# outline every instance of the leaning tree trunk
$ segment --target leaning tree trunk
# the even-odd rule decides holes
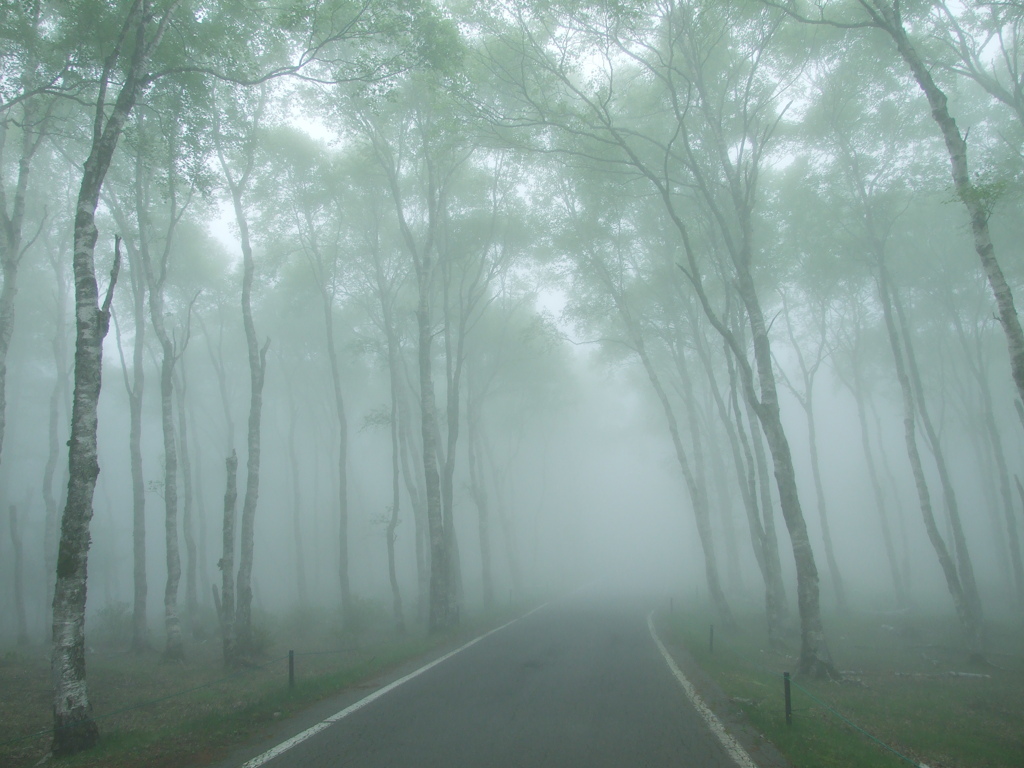
[[[989,202],[971,180],[967,155],[967,144],[948,108],[947,97],[935,82],[929,69],[911,42],[901,19],[898,7],[885,2],[874,2],[881,19],[880,27],[892,37],[901,56],[928,100],[933,118],[941,131],[948,152],[954,187],[969,216],[974,245],[997,305],[999,319],[1006,336],[1012,375],[1017,388],[1018,396],[1024,399],[1024,336],[1015,307],[1012,293],[996,257],[988,226],[989,213],[987,209]]]
[[[765,586],[766,619],[769,641],[773,647],[781,644],[784,596],[781,591],[781,565],[776,547],[773,555],[768,549],[768,542],[758,509],[753,460],[748,440],[742,425],[742,417],[739,407],[734,363],[728,358],[731,388],[730,399],[736,422],[729,415],[729,409],[718,385],[709,351],[705,346],[702,338],[697,338],[695,345],[722,423],[727,435],[737,477],[737,483],[746,514],[754,555]],[[691,322],[696,320],[691,313]]]
[[[854,371],[854,380],[853,393],[856,402],[862,445],[876,508],[878,513],[883,539],[896,599],[897,606],[903,608],[909,606],[909,598],[903,575],[900,568],[892,536],[887,508],[873,453],[871,449],[866,410],[864,403],[864,385],[858,359],[853,361]]]
[[[958,616],[968,637],[968,642],[974,653],[980,653],[981,643],[981,629],[971,612],[954,562],[938,529],[932,507],[930,494],[925,477],[916,438],[916,413],[913,390],[906,369],[901,345],[892,310],[886,271],[880,268],[878,276],[878,290],[891,350],[902,395],[905,442],[914,478],[925,528],[942,570]]]
[[[906,318],[897,291],[888,284],[887,268],[883,262],[879,268],[885,275],[891,306],[895,311],[899,331],[902,335],[905,363],[919,415],[933,453],[945,501],[964,598],[980,632],[983,620],[982,605],[962,524],[957,500],[943,450],[936,430],[933,425],[925,402],[923,385]]]
[[[782,512],[790,537],[797,578],[797,594],[801,625],[801,645],[799,668],[801,673],[817,677],[838,675],[827,648],[820,610],[818,574],[799,498],[792,456],[781,418],[767,328],[749,266],[749,254],[735,260],[738,292],[749,320],[758,382],[760,389],[760,400],[754,396],[752,375],[745,382],[748,400],[754,408],[763,429],[772,456]]]
[[[634,349],[639,357],[662,408],[677,458],[690,498],[704,557],[707,587],[719,619],[725,627],[735,627],[735,622],[720,583],[710,521],[706,485],[695,477],[682,443],[677,420],[660,379],[649,357],[638,328],[629,327]],[[694,423],[689,426],[694,433],[700,427]],[[629,318],[622,312],[625,323],[630,324]]]

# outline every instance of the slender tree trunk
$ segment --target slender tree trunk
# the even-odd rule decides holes
[[[142,413],[145,377],[146,280],[138,255],[129,248],[131,286],[133,298],[134,330],[132,361],[132,381],[129,392],[129,445],[132,487],[133,513],[133,580],[134,588],[133,611],[133,649],[137,654],[150,650],[150,642],[147,611],[148,587],[146,564],[146,541],[145,488],[142,451]]]
[[[885,549],[892,579],[897,607],[904,608],[909,605],[909,599],[893,541],[887,508],[871,447],[864,398],[864,385],[859,360],[854,360],[854,385],[851,389],[856,402],[862,446],[868,470],[874,500],[879,519]]]
[[[197,582],[197,595],[203,595],[209,594],[211,583],[208,570],[208,521],[206,511],[202,470],[204,459],[202,452],[202,440],[196,439],[193,444],[195,461],[194,466],[194,490],[196,527],[198,532],[197,543],[197,561],[198,565]],[[196,421],[196,409],[192,408],[189,412],[190,433],[198,437],[199,433]],[[200,630],[205,636],[205,629],[200,626]]]
[[[430,568],[429,528],[424,501],[423,474],[415,469],[417,464],[413,455],[412,437],[409,433],[411,420],[407,403],[404,397],[399,397],[399,435],[401,446],[401,460],[406,489],[412,505],[415,523],[415,549],[417,573],[417,619],[426,625],[429,616]],[[422,467],[423,463],[419,461],[418,466]]]
[[[226,462],[227,485],[224,499],[222,533],[222,556],[218,564],[221,571],[221,583],[220,598],[214,586],[214,596],[221,628],[224,662],[226,667],[236,667],[240,660],[236,648],[235,615],[236,602],[234,578],[235,534],[235,518],[237,495],[237,456],[233,450]]]
[[[352,600],[349,572],[349,526],[347,460],[348,450],[348,427],[341,381],[341,376],[334,337],[333,308],[333,295],[321,284],[321,293],[326,333],[326,342],[331,371],[332,382],[338,428],[338,466],[337,471],[338,493],[339,549],[339,577],[341,601],[342,624],[347,627],[351,618]]]
[[[765,434],[772,456],[783,516],[789,532],[797,575],[797,594],[801,623],[801,646],[799,668],[802,673],[817,677],[838,675],[827,648],[820,612],[818,574],[800,503],[790,447],[782,425],[767,329],[749,266],[749,258],[736,259],[737,290],[745,308],[750,325],[760,396],[760,400],[755,400],[751,381],[745,387]]]
[[[467,392],[467,446],[471,493],[478,512],[478,530],[481,561],[481,581],[484,606],[489,609],[494,606],[494,590],[489,505],[481,467],[481,453],[479,433],[479,422],[480,418],[478,396],[474,395],[472,385]]]
[[[933,425],[925,401],[924,390],[911,339],[908,325],[898,293],[890,283],[886,265],[882,262],[879,269],[884,275],[888,297],[895,312],[898,332],[901,336],[905,359],[905,366],[913,392],[916,407],[933,453],[946,505],[963,595],[972,616],[972,621],[979,636],[978,641],[983,644],[983,612],[973,568],[959,512],[959,506],[938,434]],[[980,645],[975,652],[981,652]]]
[[[253,655],[251,607],[253,597],[252,586],[252,571],[254,551],[254,528],[259,489],[261,450],[261,424],[263,389],[269,340],[260,349],[252,316],[251,298],[254,275],[254,264],[247,219],[242,204],[242,188],[236,184],[232,190],[233,203],[237,222],[240,228],[243,257],[242,312],[247,347],[250,376],[250,404],[247,434],[247,473],[241,520],[240,557],[236,587],[237,592],[235,618],[237,652],[244,656]]]
[[[6,364],[14,329],[18,273],[24,252],[22,235],[32,159],[41,141],[37,104],[31,98],[21,102],[21,145],[17,166],[18,170],[9,210],[6,189],[0,197],[3,203],[0,207],[0,271],[3,277],[3,284],[0,288],[0,456],[2,452],[6,428]],[[21,88],[27,90],[33,86],[38,62],[34,53],[30,50],[24,64],[20,79]],[[0,151],[6,142],[8,126],[14,122],[13,115],[6,115],[0,130]],[[39,10],[36,8],[34,23],[39,25]]]
[[[879,17],[877,25],[891,36],[901,56],[928,100],[933,118],[941,131],[948,152],[952,177],[955,189],[969,216],[975,248],[996,302],[999,319],[1006,337],[1012,374],[1020,398],[1024,399],[1024,336],[1015,307],[1012,292],[997,260],[988,227],[989,212],[984,194],[972,183],[967,156],[967,144],[948,108],[947,97],[935,82],[929,69],[911,42],[902,21],[898,4],[880,0],[874,0],[873,4]]]
[[[292,528],[296,569],[296,583],[299,605],[305,607],[308,602],[308,592],[305,563],[306,559],[303,543],[301,520],[302,503],[301,498],[301,486],[296,441],[297,416],[295,403],[293,378],[289,375],[287,379],[287,389],[289,412],[287,443],[288,447],[290,475],[292,491]]]
[[[942,570],[957,613],[965,630],[972,652],[979,653],[981,645],[981,634],[966,600],[956,566],[939,531],[935,520],[929,491],[925,477],[916,438],[916,413],[913,390],[906,370],[901,343],[893,315],[886,270],[880,267],[878,275],[878,289],[890,345],[903,398],[905,440],[926,530]]]
[[[197,556],[194,513],[194,496],[192,484],[192,470],[190,456],[189,436],[186,417],[186,391],[187,383],[183,359],[179,364],[177,393],[178,432],[180,449],[183,499],[182,512],[182,527],[186,553],[185,586],[186,607],[188,627],[192,636],[196,637],[199,631],[198,614]]]
[[[720,621],[727,627],[735,626],[735,622],[720,583],[711,529],[706,486],[695,477],[681,440],[678,423],[661,381],[647,353],[643,338],[627,316],[622,319],[628,324],[634,350],[639,357],[662,408],[674,447],[676,456],[691,500],[705,561],[705,573],[710,596]],[[692,432],[700,427],[695,423],[690,426]]]
[[[164,608],[166,637],[165,658],[172,660],[179,660],[185,657],[177,601],[181,570],[178,534],[177,473],[177,454],[173,418],[173,379],[174,353],[168,338],[161,367],[161,416],[163,435],[164,463],[164,477],[163,496],[165,504],[165,548],[167,567],[167,575],[164,597]],[[150,298],[152,307],[153,297],[152,292]]]
[[[428,286],[425,275],[421,275],[417,313],[418,337],[418,361],[420,385],[424,474],[426,485],[427,514],[430,540],[430,593],[428,626],[431,633],[447,631],[457,623],[457,617],[452,614],[452,605],[450,599],[450,560],[442,513],[440,476],[438,467],[435,425],[436,420],[431,355],[431,341],[432,333],[428,300]]]
[[[57,291],[54,335],[51,344],[55,374],[55,379],[49,400],[48,433],[48,453],[43,475],[42,495],[45,508],[43,551],[44,580],[47,586],[46,605],[52,605],[54,583],[51,575],[55,573],[58,542],[58,501],[54,493],[56,469],[60,459],[62,443],[59,438],[59,425],[62,403],[69,411],[69,368],[67,356],[67,320],[66,305],[68,297],[68,284],[59,255],[54,255],[51,259]],[[45,631],[47,641],[52,641],[49,627]],[[67,486],[66,479],[62,486]]]
[[[1013,580],[1019,608],[1024,609],[1024,566],[1021,559],[1020,541],[1014,509],[1014,504],[1009,479],[1009,470],[999,430],[995,418],[991,391],[988,380],[984,373],[983,346],[979,339],[969,340],[958,313],[952,313],[964,354],[970,362],[969,366],[981,395],[982,429],[982,438],[990,447],[997,473],[999,492],[1004,514],[1006,541],[1009,549]],[[1002,543],[1001,526],[994,521],[993,530],[997,538],[997,547]]]
[[[24,555],[21,536],[18,525],[18,513],[16,505],[12,504],[9,508],[9,531],[13,553],[13,586],[15,609],[17,645],[23,647],[29,645],[29,637],[26,618],[24,587]]]
[[[391,409],[390,428],[392,455],[392,503],[386,533],[389,581],[391,586],[393,612],[398,633],[405,634],[405,624],[400,591],[396,571],[395,552],[396,530],[399,520],[400,496],[400,467],[399,406],[398,377],[395,342],[388,333],[388,351],[390,382]]]
[[[695,469],[692,479],[696,493],[694,507],[698,531],[705,557],[705,569],[708,588],[721,623],[725,628],[733,629],[737,626],[720,582],[718,564],[711,523],[710,504],[708,499],[707,474],[704,459],[705,452],[701,432],[702,428],[698,418],[695,398],[691,378],[684,359],[678,352],[675,356],[677,369],[683,388],[683,398],[689,423]],[[719,517],[724,516],[724,507],[719,510]],[[674,439],[679,439],[677,427]],[[663,408],[668,404],[666,398]],[[702,507],[702,512],[696,511]]]
[[[826,560],[836,595],[839,611],[848,612],[848,606],[844,584],[835,555],[828,517],[827,506],[821,474],[819,454],[817,444],[817,435],[815,419],[813,411],[813,401],[811,391],[807,389],[806,400],[806,406],[809,446],[813,478],[826,556]]]
[[[93,151],[86,163],[75,223],[74,267],[76,303],[76,339],[74,391],[69,448],[68,490],[61,525],[53,603],[53,628],[52,675],[54,683],[54,754],[58,756],[74,754],[97,744],[99,732],[90,712],[85,673],[85,618],[88,553],[91,540],[89,527],[93,514],[92,500],[99,471],[97,452],[97,408],[101,384],[102,360],[102,343],[109,326],[109,309],[120,261],[119,242],[106,300],[101,308],[95,274],[94,253],[98,234],[94,220],[100,190],[119,131],[106,144],[94,143]],[[122,108],[121,125],[129,110]]]
[[[730,375],[730,395],[737,428],[737,435],[743,449],[746,468],[746,482],[750,503],[747,515],[753,515],[752,532],[761,543],[766,593],[766,616],[769,641],[774,647],[781,647],[783,641],[782,632],[789,610],[782,575],[781,559],[775,530],[770,485],[766,483],[767,472],[760,427],[747,397],[741,394],[738,373],[730,351],[727,347],[725,351]],[[758,507],[758,488],[760,492],[760,511]],[[739,404],[742,396],[743,410]],[[744,426],[745,422],[749,427],[749,432]]]

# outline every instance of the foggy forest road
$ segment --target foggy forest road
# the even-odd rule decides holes
[[[280,753],[267,759],[268,743],[223,765],[278,768],[354,766],[388,768],[406,766],[458,768],[609,766],[690,766],[694,768],[752,768],[755,764],[732,758],[692,704],[668,666],[648,628],[647,610],[637,604],[604,602],[578,597],[553,603],[493,633]]]

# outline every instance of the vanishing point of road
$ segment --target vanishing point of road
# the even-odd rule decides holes
[[[747,752],[733,740],[695,694],[662,645],[645,608],[631,601],[610,602],[578,595],[545,606],[416,671],[371,690],[350,691],[334,702],[334,709],[307,715],[307,721],[290,723],[291,732],[237,754],[223,766],[255,768],[399,768],[406,766],[421,768],[628,768],[674,766],[692,768],[758,768]]]

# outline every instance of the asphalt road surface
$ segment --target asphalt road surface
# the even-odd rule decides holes
[[[647,609],[632,603],[612,603],[577,597],[551,603],[450,656],[423,672],[384,690],[360,707],[357,699],[376,695],[370,689],[352,695],[331,718],[320,713],[318,725],[271,756],[272,743],[254,747],[225,765],[276,768],[356,767],[361,768],[472,768],[538,768],[675,766],[697,768],[752,768],[744,752],[734,758],[690,699],[649,630]],[[290,726],[295,733],[309,727],[301,722]]]

